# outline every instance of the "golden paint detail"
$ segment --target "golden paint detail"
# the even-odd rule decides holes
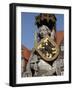
[[[35,49],[41,57],[42,58],[47,61],[52,61],[58,57],[59,53],[59,47],[58,46],[53,39],[51,39],[48,35],[40,41],[36,46]]]

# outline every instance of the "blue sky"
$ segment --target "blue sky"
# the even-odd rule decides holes
[[[38,30],[37,26],[35,24],[35,16],[39,15],[37,14],[39,13],[30,13],[22,12],[21,15],[21,44],[28,48],[28,49],[32,49],[34,46],[34,32]],[[59,31],[63,31],[64,29],[64,15],[62,14],[55,14],[55,15],[57,19],[56,26],[56,30]]]

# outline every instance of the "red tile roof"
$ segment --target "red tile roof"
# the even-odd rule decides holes
[[[29,58],[31,53],[29,49],[24,46],[22,46],[22,58],[25,58],[27,61]]]
[[[60,45],[62,41],[64,38],[64,32],[62,31],[58,31],[60,32],[56,32],[56,41],[57,45]]]

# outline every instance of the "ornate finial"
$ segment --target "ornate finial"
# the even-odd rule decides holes
[[[36,19],[35,24],[38,26],[36,27],[41,27],[39,26],[44,25],[49,26],[50,19],[52,22],[54,26],[56,24],[56,20],[57,20],[54,14],[48,14],[44,13],[46,14],[40,14],[34,18]]]

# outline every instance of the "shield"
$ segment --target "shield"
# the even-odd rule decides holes
[[[48,35],[40,41],[36,46],[35,49],[41,57],[43,59],[47,61],[52,61],[56,59],[58,57],[59,53],[59,47],[58,46],[53,39],[51,39]]]

